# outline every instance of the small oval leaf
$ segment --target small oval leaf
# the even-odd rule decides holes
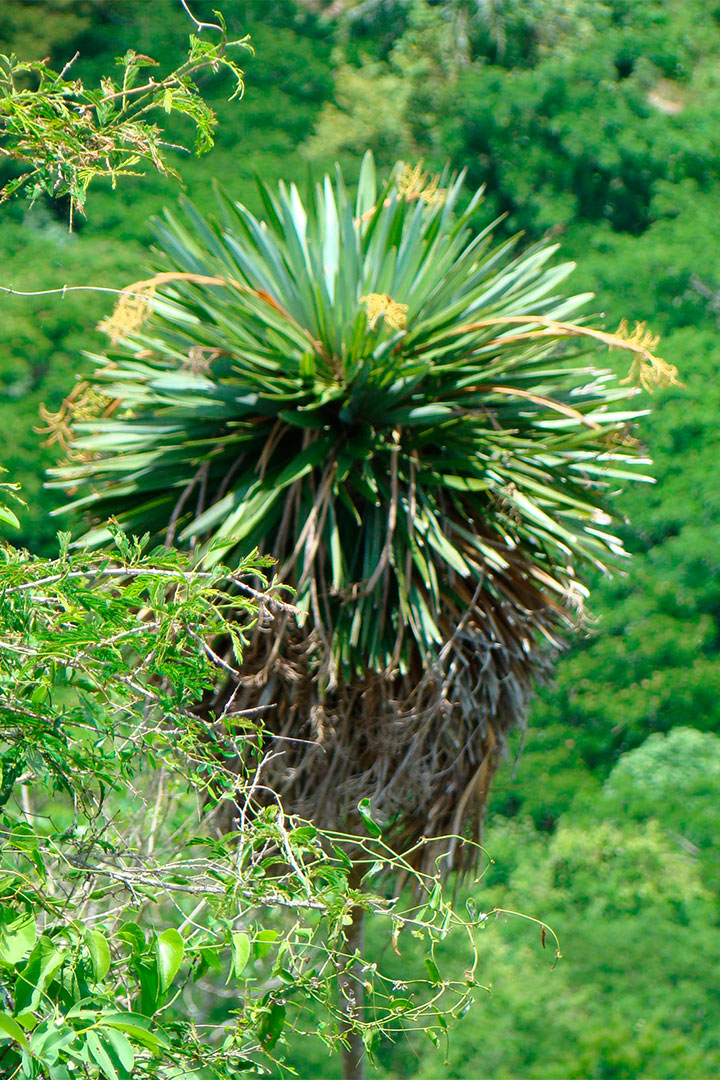
[[[95,981],[101,981],[107,974],[110,968],[111,962],[110,950],[107,940],[100,931],[94,929],[88,931],[86,935],[86,943],[91,957]]]
[[[432,958],[426,956],[425,963],[426,970],[431,981],[435,985],[439,985],[442,981],[438,967]]]
[[[272,945],[276,940],[278,936],[278,931],[274,930],[260,930],[256,935],[254,941],[254,949],[255,955],[258,959],[262,959],[269,951]]]
[[[241,932],[232,932],[232,973],[236,978],[240,976],[245,968],[249,959],[251,951],[251,942],[248,934]]]
[[[156,943],[156,952],[158,972],[161,992],[167,991],[179,969],[184,953],[184,944],[181,936],[176,929],[170,928],[158,935]]]

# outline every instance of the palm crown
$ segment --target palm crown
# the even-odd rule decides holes
[[[572,265],[552,265],[552,245],[515,255],[513,241],[494,247],[490,227],[475,235],[470,226],[482,192],[461,207],[463,175],[435,178],[399,165],[386,185],[378,185],[372,156],[365,156],[354,200],[339,173],[316,187],[305,203],[295,187],[260,188],[266,220],[222,196],[218,221],[208,222],[187,204],[182,222],[169,217],[158,226],[163,272],[126,290],[105,326],[113,343],[93,379],[91,409],[74,410],[70,459],[55,470],[56,481],[96,523],[111,512],[126,528],[196,546],[203,559],[229,561],[255,547],[272,556],[306,618],[257,629],[237,707],[276,702],[269,726],[276,736],[263,778],[298,811],[325,821],[347,820],[359,800],[369,796],[378,815],[406,840],[443,834],[478,820],[508,729],[523,720],[529,692],[583,590],[576,576],[579,563],[603,565],[623,552],[605,501],[638,453],[626,434],[633,388],[592,365],[589,350],[616,345],[632,351],[634,371],[647,384],[672,371],[655,356],[645,330],[610,335],[577,321],[586,296],[565,296],[560,289]]]

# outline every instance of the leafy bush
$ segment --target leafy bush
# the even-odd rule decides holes
[[[455,925],[467,936],[474,921],[454,915],[436,878],[420,878],[385,846],[371,817],[368,836],[344,837],[286,816],[280,801],[258,806],[258,762],[264,734],[258,715],[233,714],[233,697],[200,716],[199,703],[213,697],[219,674],[235,678],[247,632],[261,611],[287,616],[288,605],[264,591],[264,561],[252,555],[234,570],[203,570],[173,550],[153,550],[115,530],[115,546],[99,554],[71,553],[63,536],[59,558],[47,561],[6,546],[0,551],[0,1068],[5,1076],[66,1080],[79,1069],[90,1078],[166,1077],[177,1070],[218,1078],[276,1061],[286,1023],[336,1049],[354,1031],[371,1051],[383,1032],[398,1033],[407,1022],[442,1030],[443,1010],[460,1011],[470,992],[466,976],[444,982],[435,959],[436,946]],[[389,932],[427,933],[428,953],[422,974],[402,996],[393,989],[394,979],[347,948],[342,932],[359,905],[378,912]],[[354,865],[373,873],[384,864],[413,877],[419,890],[408,902],[360,891],[348,881]],[[347,1013],[341,987],[345,970],[359,967],[373,1008],[366,1015]],[[227,836],[212,824],[214,807],[238,802],[237,816]],[[219,638],[231,643],[225,660],[214,650]]]
[[[615,819],[629,819],[639,821],[654,818],[673,836],[678,838],[690,852],[700,859],[707,880],[719,886],[720,878],[717,863],[718,830],[717,793],[720,782],[720,737],[712,733],[677,725],[666,734],[654,733],[638,748],[622,756],[605,783],[601,805],[604,814]]]

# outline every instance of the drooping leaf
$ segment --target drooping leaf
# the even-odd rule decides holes
[[[54,944],[48,937],[40,936],[27,961],[18,976],[15,989],[15,1010],[17,1014],[35,1011],[43,993],[62,965],[65,957],[65,952]]]
[[[170,1045],[164,1034],[155,1027],[151,1031],[149,1019],[144,1015],[130,1012],[126,1013],[106,1013],[102,1015],[99,1022],[103,1026],[125,1033],[135,1042],[154,1050],[161,1046],[168,1050]]]
[[[369,799],[365,798],[358,803],[358,811],[363,822],[368,832],[371,836],[378,837],[382,836],[382,829],[373,818],[371,805]]]
[[[282,1033],[285,1024],[286,1014],[286,1007],[284,1003],[273,999],[269,1004],[267,1013],[262,1018],[258,1026],[258,1036],[263,1047],[267,1051],[272,1050]]]
[[[263,929],[258,931],[253,940],[253,950],[255,955],[258,959],[262,959],[270,950],[273,944],[278,938],[278,931],[270,929]]]
[[[184,955],[184,942],[178,931],[173,928],[169,928],[159,934],[156,940],[156,954],[160,988],[162,992],[166,992],[178,971]]]
[[[110,969],[111,961],[110,948],[107,940],[103,934],[97,929],[89,929],[86,935],[86,941],[93,965],[93,971],[95,980],[100,981],[104,979]]]
[[[232,934],[232,962],[231,975],[238,979],[244,970],[250,957],[252,946],[249,935],[244,932],[234,931]]]
[[[19,1044],[26,1049],[28,1048],[27,1038],[23,1030],[17,1022],[5,1012],[0,1012],[0,1035],[11,1039]]]
[[[8,908],[3,910],[0,920],[0,960],[11,965],[17,964],[32,948],[35,943],[37,935],[37,930],[35,917],[32,912],[24,912],[19,914]]]

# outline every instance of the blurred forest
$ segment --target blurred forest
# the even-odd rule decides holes
[[[470,893],[480,908],[506,907],[537,915],[557,929],[565,956],[553,971],[534,925],[517,920],[489,922],[480,990],[472,1014],[452,1031],[447,1065],[423,1035],[380,1050],[376,1076],[433,1080],[475,1077],[706,1078],[720,1069],[719,913],[720,645],[720,487],[717,482],[717,417],[720,412],[720,268],[717,211],[720,189],[720,4],[712,0],[225,0],[221,6],[233,33],[251,33],[256,55],[246,61],[245,100],[228,103],[214,81],[208,95],[221,118],[212,155],[180,163],[188,195],[211,213],[216,183],[259,212],[252,176],[304,180],[338,159],[351,176],[368,147],[382,164],[423,158],[427,168],[467,167],[471,184],[488,184],[478,223],[499,218],[496,233],[557,238],[564,256],[577,260],[574,288],[592,290],[604,326],[643,320],[662,337],[662,356],[679,367],[685,385],[658,392],[649,419],[636,431],[653,459],[656,482],[620,496],[631,520],[624,540],[635,556],[625,575],[595,582],[585,629],[559,664],[555,683],[537,697],[528,730],[497,779],[484,843],[494,863]],[[40,445],[38,406],[56,409],[102,343],[94,325],[113,305],[102,293],[0,300],[0,424],[7,437],[2,459],[29,502],[20,543],[41,554],[52,547],[58,523],[42,479],[58,448]],[[125,183],[119,197],[99,182],[85,218],[68,231],[66,205],[16,203],[2,208],[3,283],[24,290],[91,284],[120,288],[144,274],[154,217],[178,197],[178,184],[155,176]],[[60,68],[78,49],[77,72],[97,81],[128,47],[170,62],[187,47],[188,21],[176,0],[11,0],[0,7],[0,51],[51,59]],[[289,1058],[300,1076],[335,1076],[336,1064],[323,1056],[313,1060],[290,1039]],[[197,2],[199,18],[214,5]]]

